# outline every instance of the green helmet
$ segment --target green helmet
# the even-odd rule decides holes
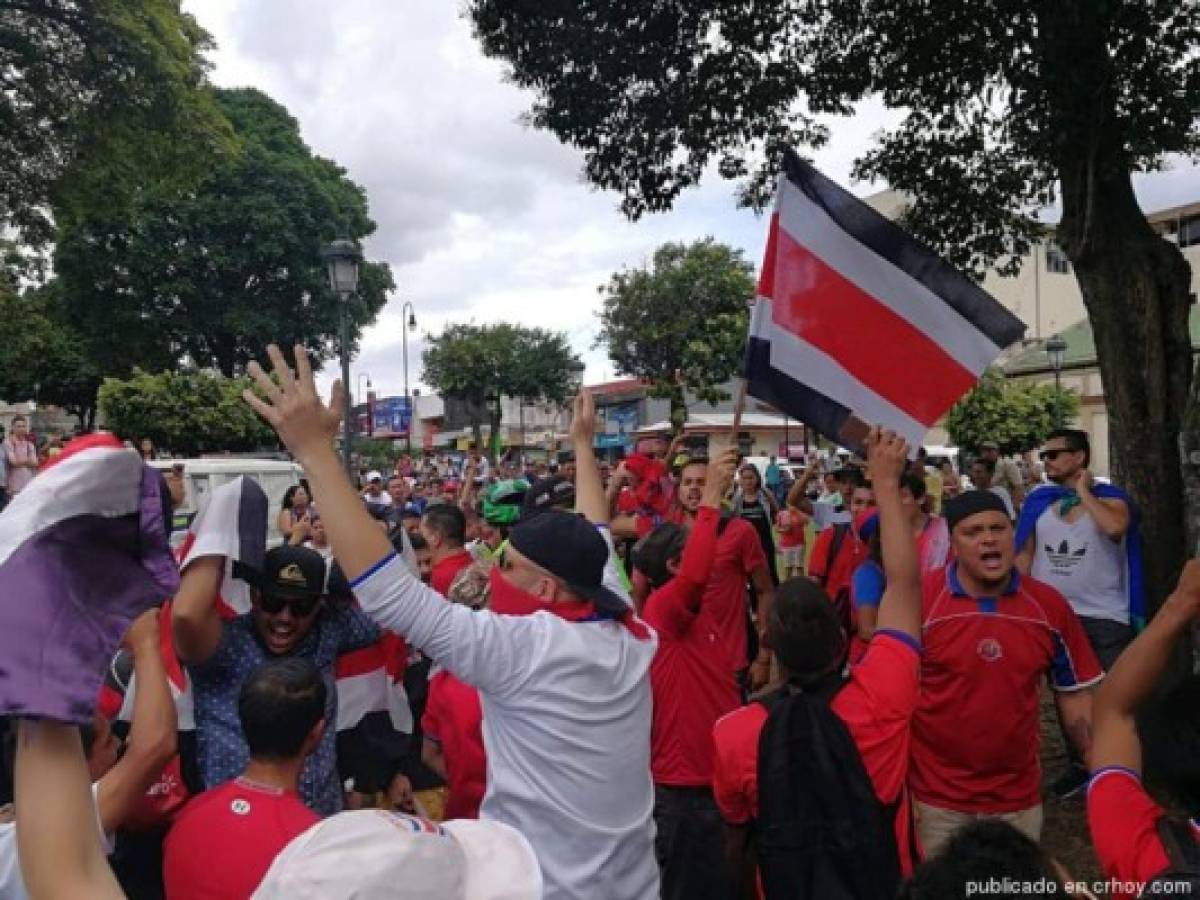
[[[483,497],[482,510],[483,518],[489,525],[504,526],[516,524],[520,517],[522,502],[529,485],[524,479],[510,479],[497,482],[488,489]]]

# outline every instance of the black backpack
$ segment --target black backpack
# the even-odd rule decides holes
[[[766,900],[894,900],[902,879],[894,823],[899,802],[886,805],[879,800],[849,730],[828,705],[844,681],[834,676],[819,686],[799,693],[786,687],[758,699],[769,713],[758,743],[758,782],[759,812],[755,827],[760,872]]]
[[[854,633],[853,625],[852,604],[849,587],[841,587],[835,595],[830,597],[839,623],[848,636]],[[846,524],[838,524],[831,527],[835,529],[831,542],[828,558],[826,574],[817,580],[828,594],[828,587],[829,576],[833,571],[835,563],[844,545],[850,526]]]
[[[1169,868],[1148,881],[1139,896],[1145,898],[1178,896],[1200,896],[1200,847],[1197,843],[1191,823],[1168,815],[1157,819],[1156,828],[1158,835],[1164,846],[1169,862]]]

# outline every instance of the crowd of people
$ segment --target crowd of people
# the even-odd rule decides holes
[[[871,431],[863,459],[786,476],[774,459],[762,472],[731,448],[676,445],[604,468],[594,454],[595,411],[586,390],[573,403],[571,455],[557,466],[402,461],[352,484],[334,452],[343,394],[323,404],[302,349],[291,365],[272,347],[273,374],[251,365],[260,392],[245,399],[275,429],[306,475],[275,511],[246,478],[216,489],[179,551],[180,589],[134,622],[111,664],[89,727],[10,717],[6,757],[16,798],[16,819],[0,825],[0,897],[351,898],[355,897],[850,900],[1080,893],[1073,874],[1042,850],[1042,688],[1048,686],[1072,760],[1051,789],[1064,798],[1090,784],[1087,811],[1094,847],[1113,897],[1200,891],[1199,830],[1152,799],[1141,780],[1148,765],[1178,811],[1200,807],[1197,680],[1160,690],[1175,645],[1200,615],[1200,563],[1190,562],[1157,615],[1146,626],[1137,513],[1126,493],[1091,476],[1087,434],[1063,428],[1020,465],[986,445],[963,479],[888,431]]]

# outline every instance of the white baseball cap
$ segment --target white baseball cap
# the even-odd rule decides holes
[[[440,823],[385,810],[369,809],[339,813],[318,823],[291,841],[278,856],[253,896],[254,900],[463,900],[539,900],[543,894],[543,880],[534,851],[522,834],[507,825],[490,821],[456,820]]]
[[[376,481],[383,481],[381,472],[374,470],[367,472],[366,480],[369,482]]]

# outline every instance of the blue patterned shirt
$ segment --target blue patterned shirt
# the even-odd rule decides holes
[[[199,773],[207,790],[242,774],[249,760],[249,752],[241,730],[237,706],[240,687],[258,666],[274,657],[260,642],[251,614],[245,614],[225,623],[217,649],[207,661],[189,666],[193,684]],[[336,744],[337,697],[333,668],[338,655],[370,645],[379,639],[379,629],[360,611],[341,603],[331,603],[320,612],[312,628],[291,654],[312,660],[324,676],[327,692],[324,734],[319,745],[306,762],[300,779],[300,794],[305,803],[322,816],[331,815],[341,809],[341,791],[337,773]]]

